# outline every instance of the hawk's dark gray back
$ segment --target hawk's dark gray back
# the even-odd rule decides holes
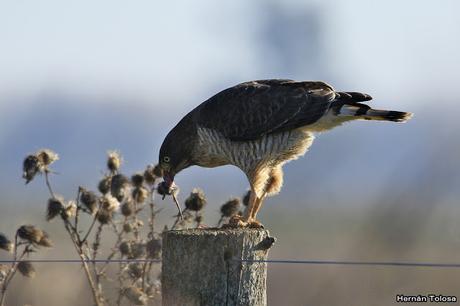
[[[316,122],[320,118],[327,112],[336,96],[332,87],[322,82],[297,82],[290,80],[261,80],[243,83],[227,89],[210,98],[195,109],[194,119],[198,125],[218,131],[225,137],[231,140],[240,141],[256,139],[266,134],[293,129]]]

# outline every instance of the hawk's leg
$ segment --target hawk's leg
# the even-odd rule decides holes
[[[253,187],[251,189],[249,201],[243,217],[237,216],[237,215],[232,217],[229,222],[230,226],[235,227],[263,228],[263,225],[255,219],[256,215],[262,204],[263,200],[266,195],[266,191],[261,197],[257,197]]]
[[[252,227],[255,222],[259,223],[253,219],[254,208],[256,207],[258,199],[254,190],[255,189],[251,187],[250,197],[245,211],[243,217],[236,215],[231,218],[228,224],[232,227]],[[253,226],[256,227],[262,227],[260,226]]]
[[[262,205],[267,193],[265,191],[264,194],[260,197],[259,197],[255,203],[254,207],[252,211],[252,214],[251,218],[255,221],[256,221],[256,217],[259,210],[261,209]]]
[[[261,207],[266,196],[266,192],[264,192],[264,193],[261,197],[257,197],[252,210],[251,214],[250,221],[248,221],[248,226],[254,228],[263,228],[263,224],[256,220],[256,218],[257,214]]]
[[[263,228],[263,225],[255,219],[258,210],[259,210],[262,203],[264,196],[265,198],[265,193],[262,197],[257,197],[256,193],[252,187],[251,190],[250,197],[249,201],[248,206],[246,209],[244,217],[244,221],[246,222],[246,226],[253,228]]]
[[[279,192],[282,186],[283,180],[282,164],[274,165],[270,170],[269,175],[264,184],[263,192],[257,199],[254,204],[254,206],[251,212],[251,216],[250,216],[253,227],[263,227],[261,223],[256,220],[257,213],[258,213],[262,206],[263,202],[267,196],[271,194],[275,194]]]

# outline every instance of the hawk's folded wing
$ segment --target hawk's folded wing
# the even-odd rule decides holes
[[[197,108],[198,114],[196,119],[199,126],[216,130],[229,139],[236,141],[252,140],[271,133],[293,129],[314,123],[326,113],[336,97],[336,93],[331,86],[322,82],[297,82],[290,80],[262,80],[243,83],[220,92],[203,103]]]

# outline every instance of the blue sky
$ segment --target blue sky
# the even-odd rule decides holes
[[[164,2],[88,1],[68,2],[58,1],[0,1],[0,154],[4,170],[0,175],[2,188],[12,185],[23,189],[19,168],[24,155],[41,147],[52,147],[62,155],[60,171],[70,187],[89,176],[93,184],[100,174],[106,149],[120,149],[126,156],[128,172],[139,170],[147,163],[154,162],[163,137],[176,122],[193,107],[220,90],[246,80],[266,78],[321,79],[342,90],[363,91],[372,94],[374,107],[414,111],[415,119],[405,126],[362,122],[320,136],[308,156],[286,167],[286,200],[301,187],[311,186],[309,197],[321,199],[326,191],[344,187],[341,180],[346,178],[369,181],[371,196],[395,173],[390,165],[413,156],[408,172],[416,177],[418,167],[428,159],[433,149],[448,145],[458,148],[456,143],[445,139],[437,127],[457,136],[458,125],[453,112],[458,111],[457,94],[460,66],[460,19],[456,18],[460,7],[459,1],[330,1],[175,1]],[[180,178],[186,193],[195,183],[208,186],[218,200],[218,193],[238,194],[247,187],[243,176],[234,168],[209,170],[193,169]],[[329,168],[329,161],[336,159],[337,153],[346,157],[342,163]],[[317,185],[308,181],[318,177],[322,178]],[[429,149],[420,148],[430,142]]]
[[[124,1],[86,1],[70,2],[46,1],[1,1],[0,6],[0,39],[2,46],[0,57],[0,97],[7,98],[24,95],[32,95],[48,90],[55,90],[100,96],[136,96],[145,103],[151,105],[153,98],[174,99],[175,104],[184,103],[194,104],[220,88],[248,79],[279,76],[301,78],[321,78],[333,81],[336,85],[379,90],[380,97],[388,91],[402,96],[401,101],[387,101],[399,105],[411,102],[412,91],[406,87],[445,94],[445,88],[454,86],[459,75],[460,23],[456,15],[460,7],[458,1],[386,1],[372,2],[360,0],[343,1],[230,1],[217,3],[213,1],[174,1],[166,2],[138,1],[131,3]],[[296,55],[296,64],[301,64],[301,55],[288,50],[302,49],[310,43],[321,44],[321,63],[316,63],[316,71],[312,71],[310,64],[297,71],[287,71],[278,64],[286,62],[279,50]],[[302,19],[307,27],[312,16],[316,18],[320,38],[310,42],[308,36],[301,37]],[[298,20],[280,34],[284,37],[284,49],[269,47],[277,41],[269,36],[287,20]]]

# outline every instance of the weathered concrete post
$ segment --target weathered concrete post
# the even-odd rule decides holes
[[[163,233],[162,282],[162,299],[163,306],[179,305],[183,306],[208,305],[212,306],[225,305],[266,305],[266,289],[267,263],[242,262],[241,259],[250,260],[266,260],[269,249],[274,242],[274,238],[269,237],[268,231],[260,229],[191,229],[187,230],[170,231]]]

